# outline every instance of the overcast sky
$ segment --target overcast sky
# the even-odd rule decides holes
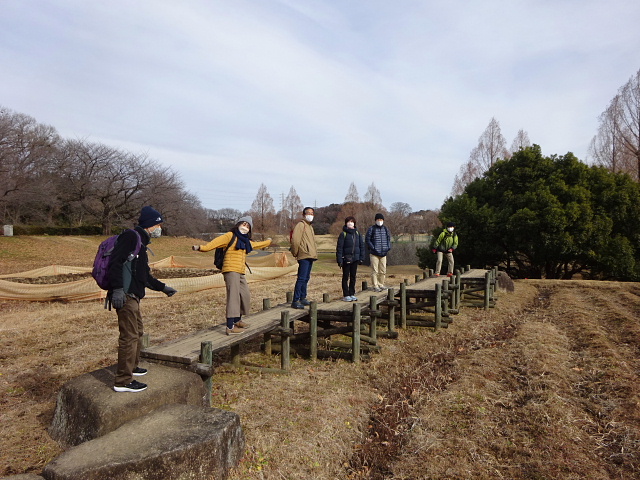
[[[343,202],[352,181],[362,197],[374,182],[387,209],[395,202],[408,203],[414,210],[439,208],[451,190],[454,178],[493,116],[498,120],[509,147],[520,128],[548,155],[572,152],[584,161],[600,115],[617,91],[640,67],[640,1],[625,0],[446,0],[128,0],[0,0],[0,105],[55,127],[63,137],[84,139],[147,155],[179,173],[187,190],[199,197],[204,207],[248,210],[263,182],[279,210],[281,198],[293,186],[305,205],[320,206]]]

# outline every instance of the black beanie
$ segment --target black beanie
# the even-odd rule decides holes
[[[145,229],[159,224],[163,222],[161,214],[151,206],[146,206],[141,209],[141,213],[138,221],[138,225]]]
[[[456,226],[454,222],[448,222],[447,225],[448,229],[450,227],[454,227],[455,229],[455,225]]]
[[[375,220],[380,220],[378,219],[384,220],[384,217],[382,213],[377,213],[375,216]]]

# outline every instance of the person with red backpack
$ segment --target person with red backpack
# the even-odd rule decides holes
[[[145,375],[147,370],[138,366],[140,357],[140,340],[143,334],[143,325],[139,302],[145,295],[145,287],[164,292],[168,297],[178,292],[151,275],[146,247],[152,239],[161,236],[162,215],[150,206],[144,206],[141,211],[137,226],[133,229],[128,229],[119,235],[109,261],[108,274],[110,288],[107,295],[107,301],[117,310],[119,333],[118,346],[118,361],[113,390],[117,392],[140,392],[147,388],[146,384],[133,379],[133,377]],[[134,253],[139,246],[139,252]]]

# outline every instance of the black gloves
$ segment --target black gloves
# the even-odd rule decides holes
[[[165,285],[164,289],[162,291],[169,297],[177,293],[177,290],[169,286]]]
[[[121,309],[124,305],[126,300],[126,296],[123,289],[122,288],[118,288],[113,290],[111,298],[111,302],[112,306],[116,309]]]

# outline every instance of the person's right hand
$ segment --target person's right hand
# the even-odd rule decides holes
[[[193,245],[192,248],[192,250],[197,251],[201,250],[200,249],[200,245]]]
[[[432,253],[436,253],[437,252],[436,248],[432,248]]]
[[[125,303],[126,297],[123,289],[122,288],[118,288],[113,290],[111,298],[111,303],[114,308],[119,309],[123,307]]]

